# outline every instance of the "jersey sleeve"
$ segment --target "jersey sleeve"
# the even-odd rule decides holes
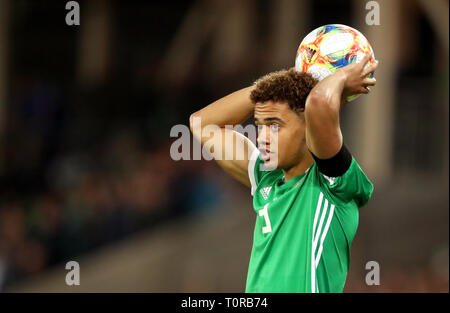
[[[249,160],[248,169],[248,173],[251,184],[251,195],[253,196],[256,190],[258,185],[265,173],[267,173],[263,168],[264,163],[260,156],[260,152],[258,149],[254,149],[254,150]]]
[[[373,185],[367,177],[354,158],[355,157],[351,157],[351,163],[347,170],[339,176],[334,177],[330,177],[322,173],[318,169],[318,175],[322,185],[333,195],[345,202],[355,201],[359,208],[365,205],[371,197],[373,192]]]

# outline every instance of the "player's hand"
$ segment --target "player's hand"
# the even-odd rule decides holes
[[[366,54],[361,62],[353,64],[348,65],[336,71],[336,74],[343,75],[344,81],[343,98],[345,99],[349,96],[357,94],[368,94],[370,91],[369,86],[373,86],[377,83],[375,78],[368,78],[367,75],[374,71],[377,67],[379,62],[377,60],[372,64],[366,68],[365,67],[368,62],[370,58],[370,54]]]

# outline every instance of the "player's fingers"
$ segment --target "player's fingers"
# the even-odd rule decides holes
[[[372,72],[376,71],[375,70],[378,66],[379,63],[376,59],[375,62],[366,68],[363,72],[363,76],[366,76]]]
[[[371,55],[368,53],[366,53],[361,61],[361,64],[363,67],[364,68],[370,59]]]
[[[375,86],[376,84],[376,79],[374,78],[365,78],[363,81],[363,86],[367,87],[368,86]]]

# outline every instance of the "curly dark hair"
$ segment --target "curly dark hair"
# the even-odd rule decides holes
[[[302,72],[297,72],[294,67],[290,69],[270,73],[258,79],[255,83],[255,89],[251,92],[250,97],[251,100],[254,104],[268,101],[283,102],[287,102],[291,110],[297,113],[304,112],[306,99],[312,89],[318,82],[311,74]]]

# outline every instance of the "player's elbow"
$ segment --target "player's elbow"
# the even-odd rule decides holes
[[[323,90],[315,88],[313,88],[306,99],[305,108],[315,108],[321,106],[325,106],[327,103],[327,96]]]
[[[339,100],[334,99],[322,91],[313,89],[308,96],[305,103],[305,115],[308,116],[318,115],[327,114],[325,115],[334,114],[338,114],[339,107],[332,102]]]
[[[305,115],[308,116],[315,115],[316,113],[321,111],[327,106],[326,101],[321,92],[316,91],[312,90],[308,96],[305,103]]]
[[[201,143],[202,147],[206,139],[202,134],[204,125],[202,125],[202,117],[200,113],[199,112],[195,112],[190,115],[189,122],[189,126],[191,131],[194,138],[198,140]]]
[[[189,120],[190,130],[193,132],[196,126],[197,124],[198,126],[198,122],[200,119],[200,114],[197,112],[190,114]]]

